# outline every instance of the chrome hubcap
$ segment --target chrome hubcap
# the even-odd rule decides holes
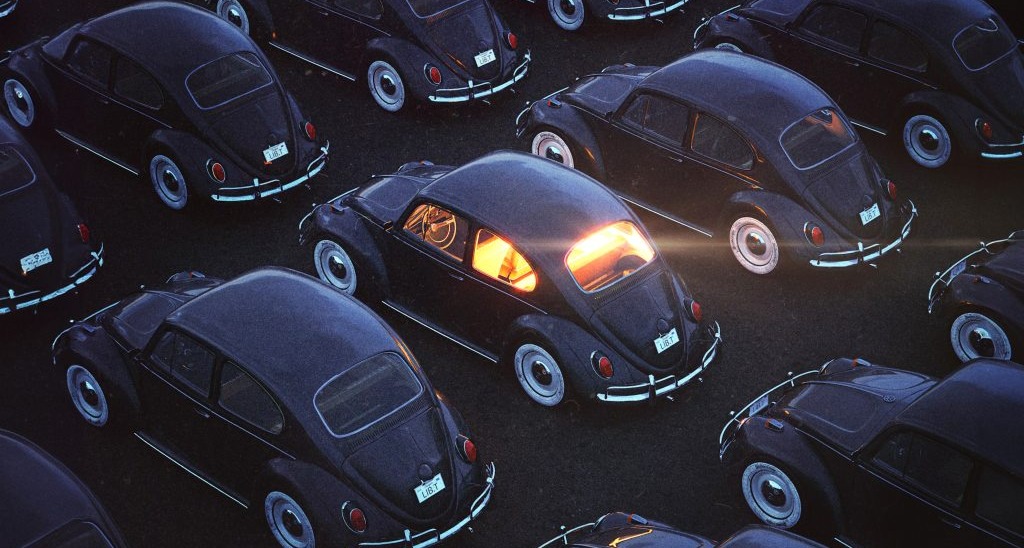
[[[978,355],[984,357],[994,357],[995,353],[995,346],[992,335],[985,329],[980,327],[972,330],[968,336],[969,343]]]
[[[170,193],[177,193],[180,187],[179,182],[176,177],[174,173],[169,170],[165,170],[162,177],[164,185]]]
[[[558,147],[554,146],[549,146],[545,151],[545,156],[546,158],[560,163],[564,163],[564,156],[562,152]]]
[[[750,252],[759,255],[764,255],[767,250],[767,245],[764,236],[755,232],[750,232],[745,239],[745,245]]]
[[[933,129],[928,128],[921,131],[918,141],[924,149],[930,152],[935,152],[939,147],[939,137]]]
[[[96,407],[100,403],[98,395],[94,386],[88,380],[84,380],[79,383],[79,391],[82,396],[83,401],[88,405],[92,407]]]
[[[281,520],[283,526],[289,534],[296,538],[302,537],[304,532],[303,526],[301,521],[292,510],[284,510]]]
[[[336,256],[332,256],[329,260],[328,266],[332,275],[340,279],[346,278],[348,274],[348,269],[342,260]]]
[[[552,382],[552,374],[545,363],[539,361],[534,361],[531,367],[531,372],[535,380],[543,386],[550,386]]]
[[[380,86],[381,90],[388,95],[393,95],[397,92],[397,87],[393,79],[388,75],[383,75],[380,80]]]
[[[560,0],[560,9],[566,14],[572,16],[576,11],[576,3],[572,0]]]
[[[782,507],[786,505],[787,499],[785,493],[780,484],[773,480],[769,480],[762,483],[761,490],[764,500],[773,506]]]

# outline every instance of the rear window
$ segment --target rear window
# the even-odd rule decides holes
[[[986,20],[973,24],[960,31],[954,39],[953,44],[954,49],[963,64],[970,70],[981,70],[1011,51],[1016,47],[1016,42],[1012,34],[1002,28],[991,18]]]
[[[345,437],[357,433],[387,417],[413,401],[425,390],[409,365],[397,353],[387,352],[369,358],[333,378],[320,388],[314,397],[314,403],[318,413],[329,431],[337,437]]]
[[[450,8],[464,3],[469,0],[407,0],[407,3],[417,16],[424,18],[437,14]]]
[[[653,248],[644,235],[631,222],[621,221],[600,229],[578,241],[570,250],[566,257],[566,265],[577,284],[586,292],[596,292],[630,275],[652,261],[655,255]]]
[[[814,112],[792,124],[781,134],[781,145],[794,166],[800,169],[807,169],[821,164],[844,150],[855,142],[854,134],[836,111],[826,108]]]
[[[226,56],[206,64],[194,70],[186,79],[186,87],[199,108],[206,110],[218,107],[255,91],[272,83],[272,78],[258,58],[253,53],[243,52]]]
[[[35,179],[35,175],[28,163],[14,147],[8,144],[2,144],[0,148],[0,197],[4,196],[24,188],[31,184]]]

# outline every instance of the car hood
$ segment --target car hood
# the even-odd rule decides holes
[[[469,2],[442,14],[440,18],[429,23],[427,27],[428,46],[436,56],[458,75],[466,80],[487,81],[497,78],[500,74],[506,49],[496,27],[493,15],[488,5],[482,2]],[[494,55],[494,59],[482,65],[478,65],[476,57],[490,50]]]
[[[1019,294],[1024,295],[1024,243],[1017,243],[1009,246],[1005,249],[977,267],[978,273],[994,279]]]
[[[818,171],[803,193],[805,203],[832,228],[848,239],[870,241],[883,235],[885,225],[895,217],[896,210],[887,195],[883,196],[878,181],[880,174],[875,168],[873,161],[865,150],[844,158],[827,168]],[[879,206],[880,216],[866,224],[862,222],[860,214],[875,204]]]
[[[656,273],[638,281],[626,279],[619,283],[632,284],[628,287],[620,289],[608,298],[599,301],[590,319],[591,324],[616,351],[625,356],[637,356],[641,362],[632,364],[647,373],[660,373],[676,367],[685,360],[688,344],[688,330],[682,315],[683,305],[675,290],[671,272],[666,269],[662,269]],[[680,341],[659,354],[656,349],[654,340],[668,333],[674,328]],[[645,268],[657,268],[656,263]]]
[[[561,97],[567,101],[574,104],[587,107],[603,115],[616,111],[628,95],[644,78],[652,73],[658,67],[641,67],[620,65],[605,68],[602,73],[586,77],[571,86]]]
[[[293,120],[285,101],[274,86],[273,92],[261,93],[252,98],[230,106],[209,116],[207,134],[233,162],[247,171],[245,175],[228,173],[228,181],[232,183],[243,183],[254,174],[264,178],[276,178],[291,172],[294,168],[300,153],[293,126],[297,125]],[[287,146],[287,154],[270,162],[265,161],[264,150],[282,143]]]
[[[397,425],[391,425],[376,438],[349,454],[342,466],[343,472],[350,478],[380,507],[404,524],[416,528],[440,527],[449,521],[458,506],[461,485],[453,472],[451,444],[437,407],[429,406]],[[437,475],[441,475],[445,488],[422,503],[418,501],[414,489]]]

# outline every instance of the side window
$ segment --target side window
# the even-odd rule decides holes
[[[692,144],[693,151],[722,163],[744,170],[752,168],[754,161],[754,153],[750,147],[737,132],[721,121],[709,115],[701,114],[697,119]]]
[[[339,8],[348,10],[369,18],[375,19],[379,19],[382,13],[381,5],[379,0],[331,0],[333,5]]]
[[[981,518],[1019,536],[1024,536],[1024,513],[1019,502],[1024,501],[1024,482],[1000,471],[985,467],[980,476],[975,513]]]
[[[461,262],[464,256],[468,237],[468,222],[449,211],[432,204],[419,204],[409,216],[404,225],[405,230]]]
[[[896,26],[883,21],[876,21],[873,26],[868,48],[868,55],[881,61],[915,71],[922,72],[927,69],[928,60],[925,51],[914,38]]]
[[[163,105],[163,94],[159,85],[154,79],[137,64],[121,56],[117,61],[114,79],[114,92],[118,95],[141,105],[158,110]]]
[[[645,127],[646,131],[658,137],[680,147],[688,125],[689,109],[683,105],[659,96],[650,96]]]
[[[214,354],[201,344],[190,337],[180,333],[175,333],[170,368],[170,375],[203,396],[209,395],[215,358]]]
[[[111,50],[106,47],[85,39],[78,41],[67,58],[67,66],[87,79],[104,87],[108,85],[113,54]]]
[[[642,95],[635,98],[629,106],[623,115],[624,122],[642,129],[646,120],[647,105],[649,96]]]
[[[284,422],[283,415],[279,407],[271,395],[259,384],[255,380],[233,363],[228,361],[224,363],[221,373],[219,400],[220,406],[250,424],[267,432],[276,434],[281,432]]]
[[[473,268],[479,272],[524,291],[532,291],[536,286],[537,278],[532,268],[522,255],[507,242],[488,230],[482,229],[477,232],[472,261]]]
[[[902,478],[913,487],[926,492],[956,507],[961,505],[973,463],[971,459],[957,450],[923,435],[909,432],[900,432],[887,439],[873,457],[872,461],[897,476]]]
[[[862,38],[867,26],[867,17],[863,14],[848,9],[826,4],[816,7],[807,17],[802,24],[802,28],[805,32],[819,37],[850,50],[859,51]]]
[[[874,463],[886,468],[891,472],[901,477],[906,466],[907,457],[912,439],[912,434],[906,430],[889,436],[883,443],[872,459]]]
[[[172,331],[165,331],[156,345],[151,356],[151,362],[166,373],[169,373],[174,353],[175,333]]]

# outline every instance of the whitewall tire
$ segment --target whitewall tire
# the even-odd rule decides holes
[[[962,363],[977,358],[984,357],[1005,360],[1011,359],[1013,354],[1011,342],[1005,331],[998,322],[982,313],[978,312],[966,312],[956,317],[951,324],[950,331],[950,339],[955,353]]]
[[[802,514],[802,501],[796,485],[784,471],[772,464],[758,461],[750,464],[744,469],[741,479],[741,488],[746,502],[757,517],[766,524],[789,529],[798,524]]]
[[[927,168],[938,168],[944,165],[950,160],[953,150],[952,139],[947,129],[940,120],[932,116],[924,114],[911,116],[906,122],[903,131],[903,142],[906,150],[910,156],[917,164]]]
[[[531,145],[531,152],[536,155],[558,162],[570,168],[575,168],[575,163],[572,151],[567,141],[558,134],[549,130],[542,130],[537,133],[532,140]]]
[[[73,364],[66,370],[66,384],[72,403],[79,414],[92,426],[101,427],[105,426],[110,418],[108,402],[102,386],[99,381],[90,370],[80,364]]]
[[[314,248],[313,257],[317,274],[320,279],[350,295],[354,295],[357,287],[357,271],[353,260],[341,245],[331,240],[319,240]]]
[[[516,376],[523,389],[530,398],[542,405],[550,407],[557,405],[565,398],[565,379],[557,362],[551,354],[541,346],[530,343],[525,343],[518,347],[514,356],[514,364]]]
[[[752,217],[740,217],[732,223],[729,233],[729,239],[730,247],[736,260],[747,270],[756,274],[765,275],[775,271],[779,264],[781,257],[779,243],[770,228],[762,220]]]

